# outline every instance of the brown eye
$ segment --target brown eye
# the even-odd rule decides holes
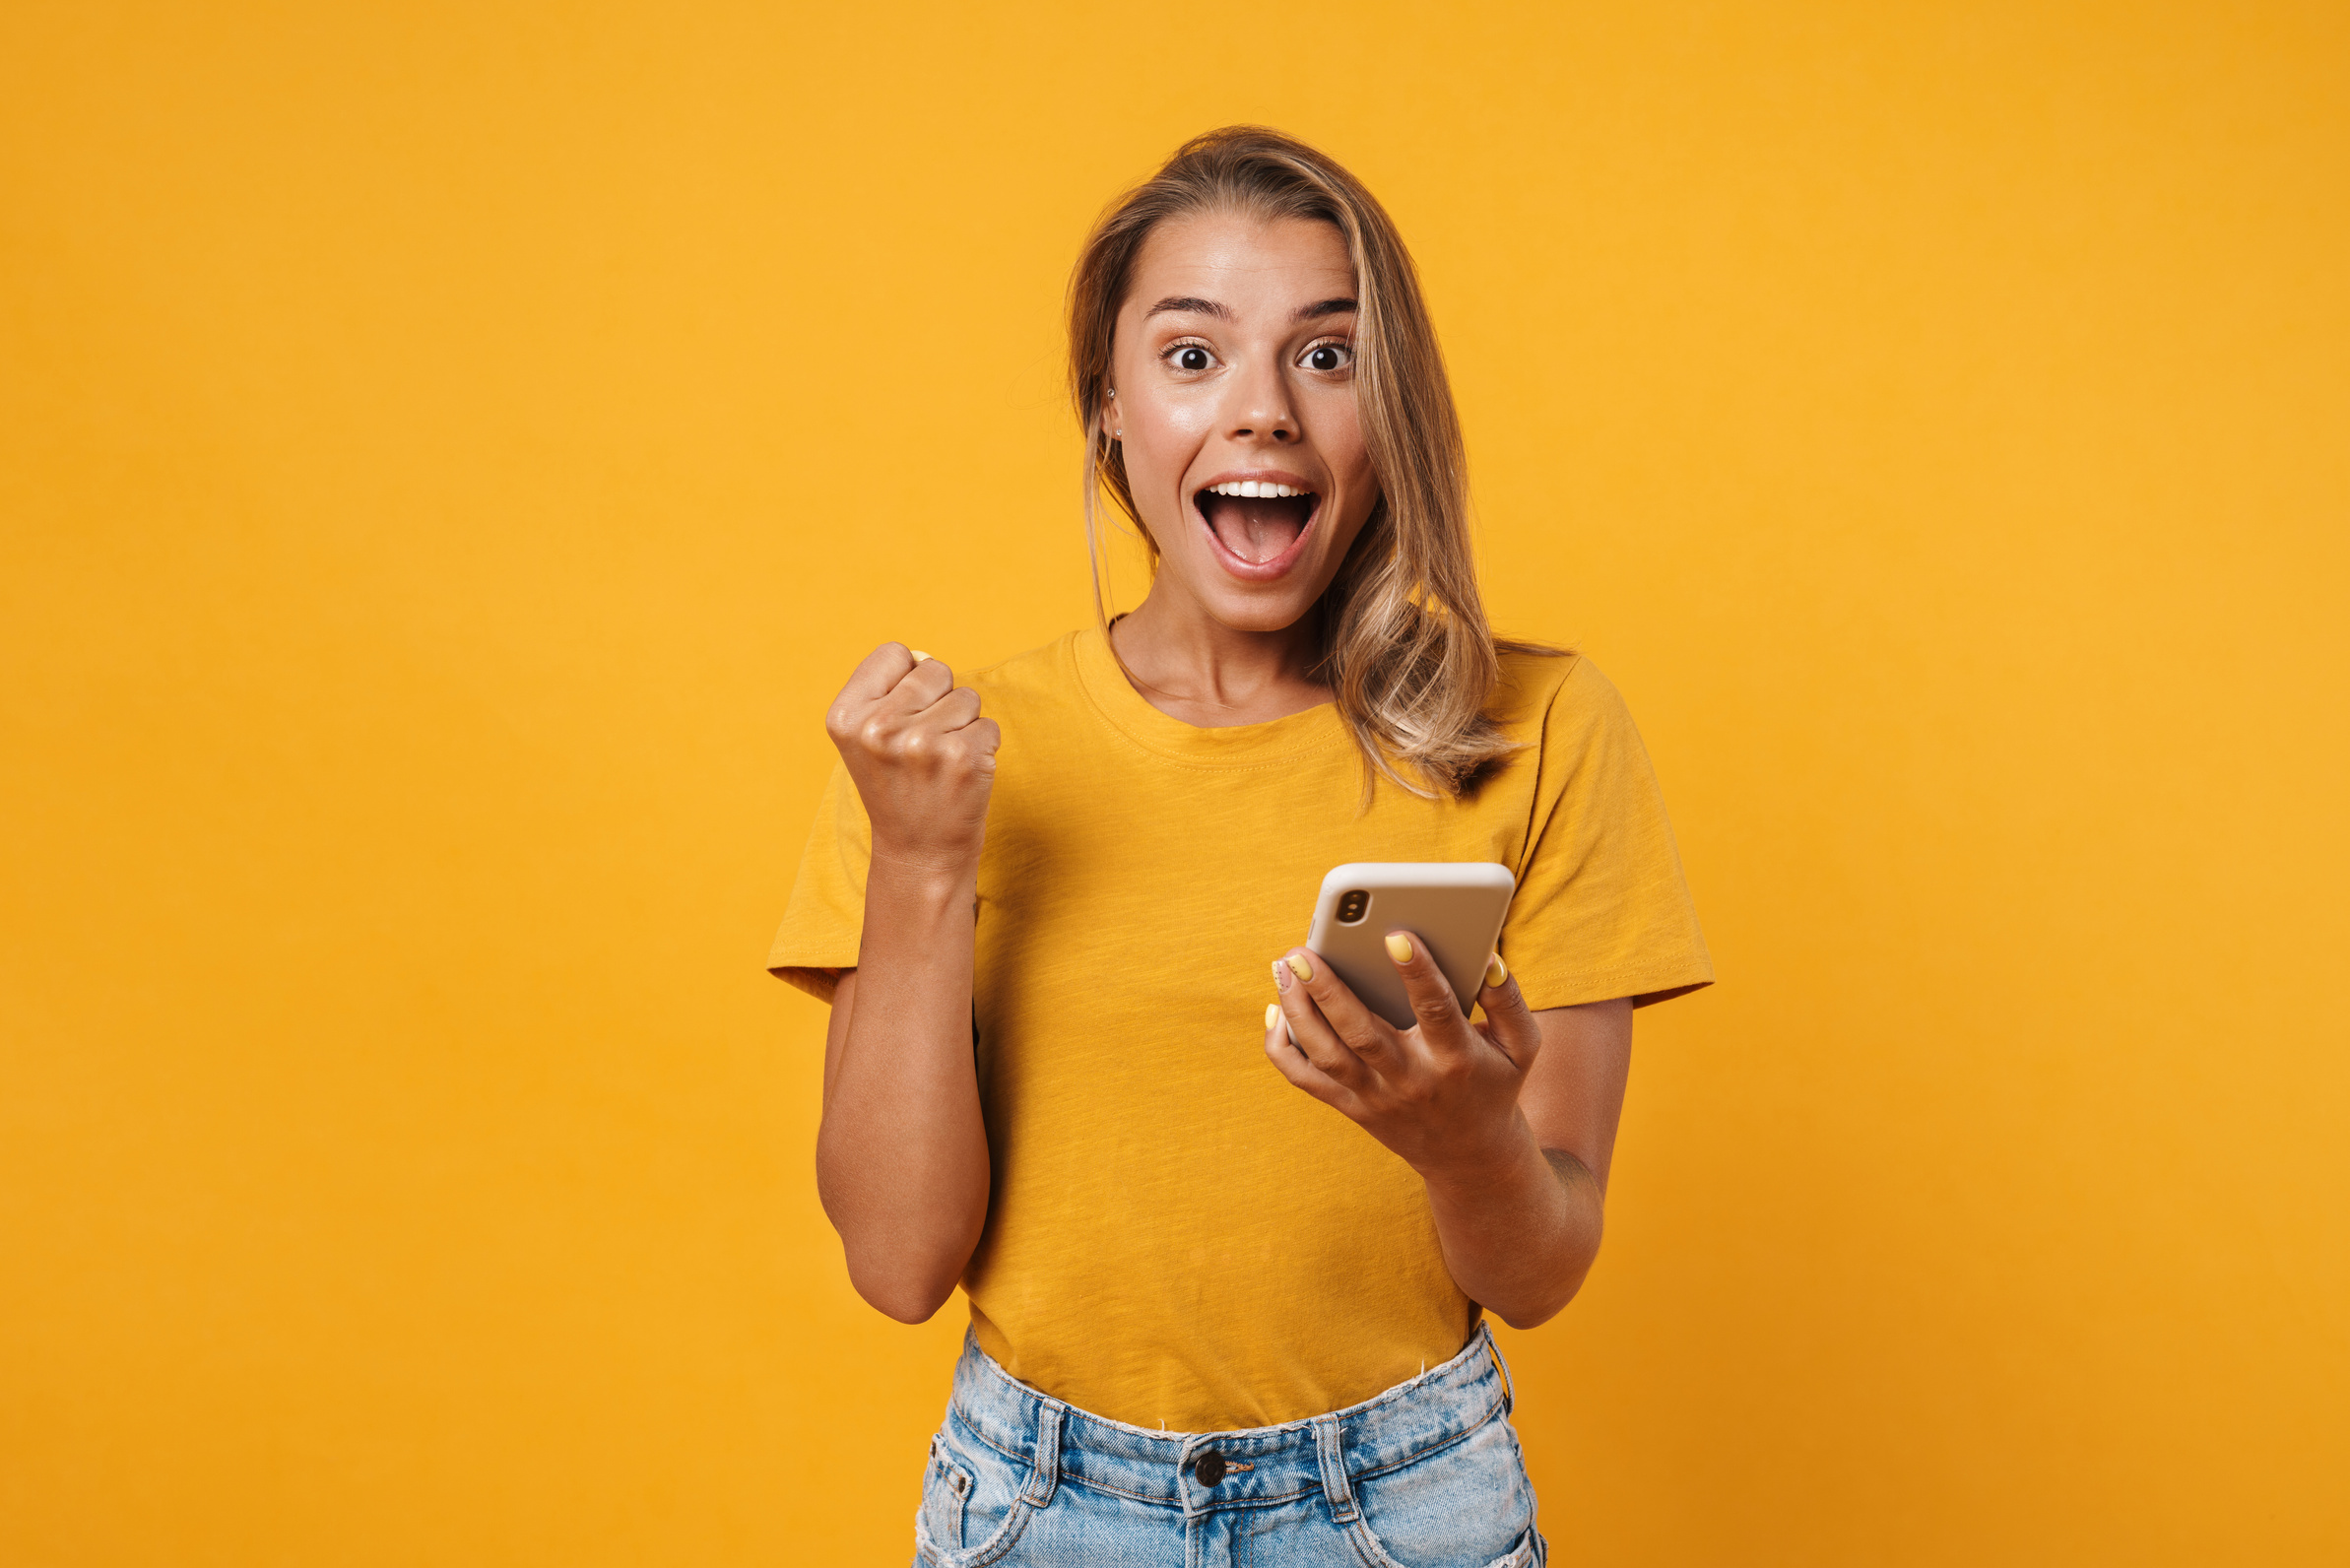
[[[1351,362],[1351,350],[1343,344],[1323,343],[1311,347],[1304,356],[1304,366],[1311,370],[1328,373],[1346,368]]]
[[[1175,367],[1187,371],[1204,370],[1210,365],[1210,358],[1206,350],[1197,346],[1184,346],[1176,351],[1174,358]]]

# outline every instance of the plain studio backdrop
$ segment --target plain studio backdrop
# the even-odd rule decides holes
[[[2350,13],[2338,4],[1407,6],[135,5],[13,0],[0,20],[0,1547],[10,1566],[899,1563],[964,1309],[902,1329],[856,1300],[812,1188],[822,1011],[759,971],[828,760],[819,711],[858,656],[895,637],[974,669],[1088,620],[1059,312],[1067,270],[1095,212],[1193,131],[1262,120],[1326,146],[1384,197],[1418,254],[1465,412],[1490,605],[1502,628],[1582,645],[1626,691],[1661,768],[1722,984],[1642,1017],[1604,1254],[1585,1294],[1550,1327],[1506,1337],[1544,1525],[1565,1561],[1599,1564],[2319,1564],[2350,1556],[2350,1182],[2343,939],[2350,509]]]

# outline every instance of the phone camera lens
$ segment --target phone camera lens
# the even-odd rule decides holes
[[[1361,923],[1366,917],[1371,896],[1365,889],[1351,889],[1342,894],[1338,906],[1337,915],[1338,923],[1342,925],[1353,925]]]

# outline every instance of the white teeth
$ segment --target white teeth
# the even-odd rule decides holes
[[[1289,498],[1310,495],[1310,491],[1272,482],[1243,481],[1222,483],[1209,488],[1211,493],[1243,498]]]

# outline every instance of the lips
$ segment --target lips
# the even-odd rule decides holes
[[[1310,492],[1285,496],[1218,494],[1221,486],[1195,493],[1193,505],[1218,545],[1231,558],[1226,563],[1244,568],[1244,575],[1276,574],[1288,564],[1310,528],[1321,498]]]

